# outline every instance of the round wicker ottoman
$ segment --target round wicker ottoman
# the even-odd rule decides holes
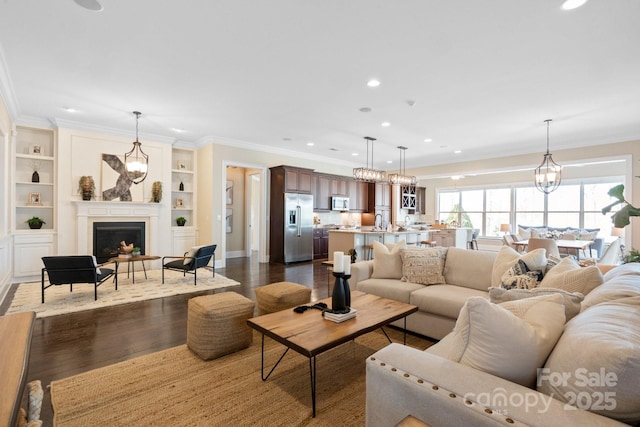
[[[259,287],[255,289],[258,311],[258,315],[262,315],[279,311],[309,303],[311,299],[311,289],[305,286],[296,283],[288,282],[279,282]]]
[[[252,343],[252,331],[247,324],[247,320],[253,317],[255,305],[253,301],[234,292],[225,292],[223,293],[201,296],[190,299],[188,305],[187,346],[203,360],[211,360],[247,347]]]

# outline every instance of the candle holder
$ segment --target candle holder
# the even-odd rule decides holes
[[[351,301],[351,296],[350,287],[348,281],[348,280],[351,276],[350,274],[346,275],[345,273],[342,278],[343,290],[344,290],[345,298],[345,307],[348,311],[350,309]]]
[[[346,299],[345,290],[342,281],[343,276],[344,278],[344,273],[340,272],[333,272],[333,275],[336,279],[334,285],[332,297],[332,310],[335,312],[342,312],[346,310]]]

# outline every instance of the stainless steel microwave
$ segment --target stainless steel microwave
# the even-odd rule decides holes
[[[348,211],[349,209],[349,198],[347,197],[332,197],[332,210],[343,211]]]

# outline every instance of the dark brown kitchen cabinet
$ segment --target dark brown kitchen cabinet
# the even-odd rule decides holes
[[[387,183],[378,182],[376,183],[368,183],[368,194],[373,196],[368,199],[369,212],[372,213],[377,210],[384,209],[391,209],[391,186]]]
[[[426,212],[426,204],[425,206],[426,200],[426,188],[424,187],[416,187],[416,208],[415,213],[418,214],[425,214]]]
[[[328,175],[315,173],[313,179],[314,210],[315,211],[327,211],[331,210],[331,177]]]
[[[277,167],[270,168],[271,172],[271,179],[281,184],[285,193],[301,193],[312,194],[312,180],[313,170],[286,166],[279,166]]]
[[[320,228],[316,228],[313,232],[313,259],[328,259],[328,244],[329,234],[328,230]]]
[[[347,196],[347,178],[340,176],[331,176],[331,196]]]
[[[368,212],[368,183],[352,179],[347,182],[347,195],[350,200],[350,211],[357,212]]]

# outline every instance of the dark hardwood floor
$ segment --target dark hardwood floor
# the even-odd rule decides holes
[[[36,320],[29,363],[28,381],[41,380],[44,388],[52,381],[186,343],[187,300],[195,296],[214,292],[206,291],[201,293],[176,296],[57,316]],[[312,288],[312,300],[328,297],[326,267],[318,261],[287,265],[261,264],[256,261],[258,257],[227,259],[227,267],[216,272],[240,282],[240,286],[216,290],[217,293],[230,290],[255,300],[255,287],[279,281],[297,282]],[[41,418],[46,426],[52,425],[52,411],[49,392],[45,390],[45,397],[42,408]],[[22,404],[26,409],[26,396]]]

